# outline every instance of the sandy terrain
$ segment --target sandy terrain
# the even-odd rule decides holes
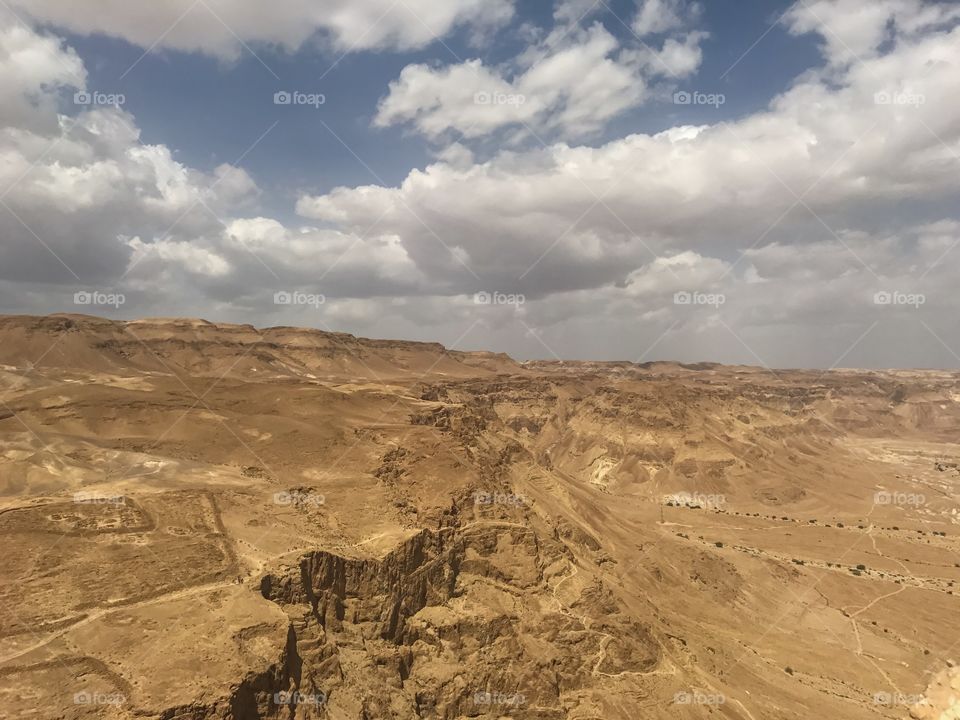
[[[441,345],[371,340],[295,328],[259,329],[179,319],[118,322],[83,316],[0,317],[0,632],[0,717],[52,719],[460,718],[627,719],[957,718],[960,681],[952,662],[960,657],[960,372],[779,371],[711,365],[517,362],[503,355],[447,351]]]

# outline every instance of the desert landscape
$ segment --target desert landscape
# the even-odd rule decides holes
[[[0,720],[960,720],[960,0],[82,0],[0,0]]]
[[[5,551],[0,567],[0,718],[219,720],[342,718],[595,718],[957,718],[960,597],[960,434],[960,372],[776,370],[712,364],[514,361],[509,356],[287,327],[264,328],[184,319],[109,320],[84,315],[0,317],[0,525]]]

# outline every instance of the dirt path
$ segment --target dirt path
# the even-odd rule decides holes
[[[20,650],[0,658],[1,665],[37,650],[80,627],[87,625],[112,613],[176,600],[224,587],[237,584],[233,580],[231,581],[221,581],[170,592],[156,597],[121,606],[100,609],[92,612],[84,618],[64,628],[57,630],[46,638]]]
[[[174,601],[219,589],[238,585],[236,579],[229,579],[175,590],[127,604],[118,604],[96,610],[76,622],[57,630],[42,640],[0,658],[0,666],[35,651],[66,635],[76,629],[89,624],[113,613]],[[301,552],[307,548],[296,548],[261,559],[254,568],[247,573],[245,580],[255,577],[264,571],[268,563],[294,553]]]

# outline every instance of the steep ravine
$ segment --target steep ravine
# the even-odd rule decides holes
[[[623,614],[614,600],[597,582],[568,608],[550,590],[562,580],[577,574],[573,557],[559,535],[545,538],[529,526],[507,520],[479,520],[457,528],[419,531],[381,559],[351,559],[321,549],[302,556],[298,564],[261,578],[261,595],[279,605],[291,619],[291,638],[285,651],[284,670],[276,679],[307,701],[295,707],[290,718],[427,718],[449,720],[460,717],[501,716],[550,719],[566,717],[560,695],[591,686],[597,675],[642,674],[654,668],[661,658],[648,628]],[[247,696],[261,714],[248,717],[285,717],[272,707],[264,707],[261,694]]]
[[[409,676],[415,659],[411,646],[416,641],[417,631],[407,632],[407,620],[427,606],[439,606],[454,596],[467,545],[451,528],[438,532],[424,530],[408,539],[381,559],[351,559],[318,549],[301,557],[299,564],[282,573],[264,575],[260,584],[263,596],[281,606],[291,619],[292,644],[288,645],[287,654],[294,657],[297,672],[289,674],[292,685],[304,699],[329,698],[337,703],[337,711],[322,703],[299,705],[292,716],[304,720],[316,717],[341,716],[347,707],[354,717],[457,717],[454,707],[437,714],[435,699],[421,695],[406,700],[398,691]],[[358,653],[364,657],[360,662],[371,661],[376,671],[363,678],[362,689],[353,687],[354,679],[346,674],[342,663],[356,664]],[[343,702],[337,694],[355,695]]]

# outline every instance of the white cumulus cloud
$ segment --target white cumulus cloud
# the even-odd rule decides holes
[[[513,8],[510,0],[404,0],[398,3],[390,0],[281,0],[267,3],[244,0],[154,0],[145,4],[124,0],[88,0],[79,4],[59,0],[10,0],[11,6],[36,20],[74,33],[111,35],[143,47],[206,53],[232,59],[242,53],[244,44],[272,45],[292,52],[316,37],[326,39],[342,52],[375,49],[405,49],[422,47],[462,25],[480,32],[502,25],[513,16]]]

